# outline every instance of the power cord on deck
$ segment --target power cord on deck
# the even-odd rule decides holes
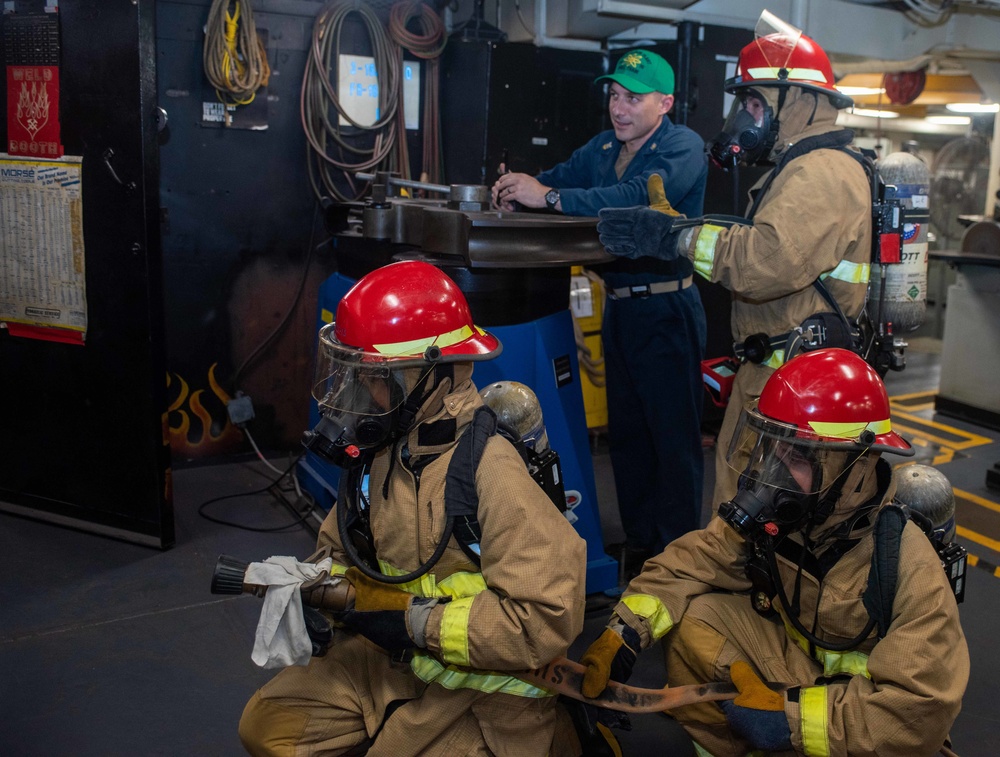
[[[304,450],[293,458],[288,468],[276,479],[270,482],[267,486],[247,492],[241,492],[214,497],[203,502],[197,509],[200,516],[211,522],[251,532],[274,532],[283,531],[301,525],[307,526],[314,534],[318,531],[309,521],[316,511],[316,501],[307,493],[303,495],[294,503],[288,500],[278,485],[286,476],[293,475],[295,467],[304,453]],[[295,520],[279,526],[267,527],[258,527],[227,520],[208,514],[207,510],[210,505],[221,501],[256,495],[270,493],[295,515]],[[308,507],[304,512],[296,510],[295,505],[303,502],[307,503]]]

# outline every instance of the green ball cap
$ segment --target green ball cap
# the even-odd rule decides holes
[[[595,82],[607,79],[616,82],[626,89],[636,94],[647,94],[655,91],[664,94],[673,95],[675,79],[673,69],[665,59],[654,53],[639,48],[625,53],[618,61],[614,73],[598,77]]]

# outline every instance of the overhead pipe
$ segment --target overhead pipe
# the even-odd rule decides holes
[[[698,25],[690,21],[681,21],[677,26],[678,54],[676,76],[676,95],[674,115],[674,122],[680,125],[687,125],[691,107],[691,54],[696,36]]]

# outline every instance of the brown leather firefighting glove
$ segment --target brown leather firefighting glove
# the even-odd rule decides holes
[[[606,688],[610,679],[623,683],[627,681],[630,676],[638,654],[641,649],[641,641],[638,633],[616,616],[612,616],[612,620],[598,639],[592,643],[581,658],[581,663],[587,666],[581,690],[585,697],[594,698],[600,695]]]
[[[755,748],[766,752],[791,750],[791,733],[784,710],[785,696],[769,689],[746,661],[738,660],[731,665],[730,672],[731,678],[740,693],[734,700],[719,703],[732,730],[745,738]]]
[[[388,652],[395,652],[425,645],[425,630],[430,611],[437,602],[438,598],[422,598],[401,590],[392,585],[370,578],[355,567],[350,567],[344,575],[353,586],[355,591],[354,609],[332,614],[336,621],[367,638]]]
[[[694,224],[674,209],[666,198],[662,177],[654,172],[647,180],[647,190],[649,205],[626,208],[605,208],[600,210],[597,229],[601,243],[609,254],[627,258],[650,257],[668,261],[676,259],[679,254],[677,241],[681,228],[676,222],[681,222],[685,227]]]
[[[662,177],[659,173],[654,173],[647,179],[647,189],[649,201],[649,207],[654,210],[672,216],[677,216],[682,215],[670,204],[665,195],[665,191]]]

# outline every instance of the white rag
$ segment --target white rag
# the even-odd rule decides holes
[[[332,583],[343,579],[329,577],[333,559],[326,558],[317,563],[303,563],[291,556],[273,556],[262,562],[249,563],[243,582],[254,585],[267,586],[262,609],[256,632],[252,660],[259,666],[266,668],[286,667],[292,665],[307,665],[311,659],[312,647],[305,625],[302,607],[300,588],[304,582],[326,575]]]

